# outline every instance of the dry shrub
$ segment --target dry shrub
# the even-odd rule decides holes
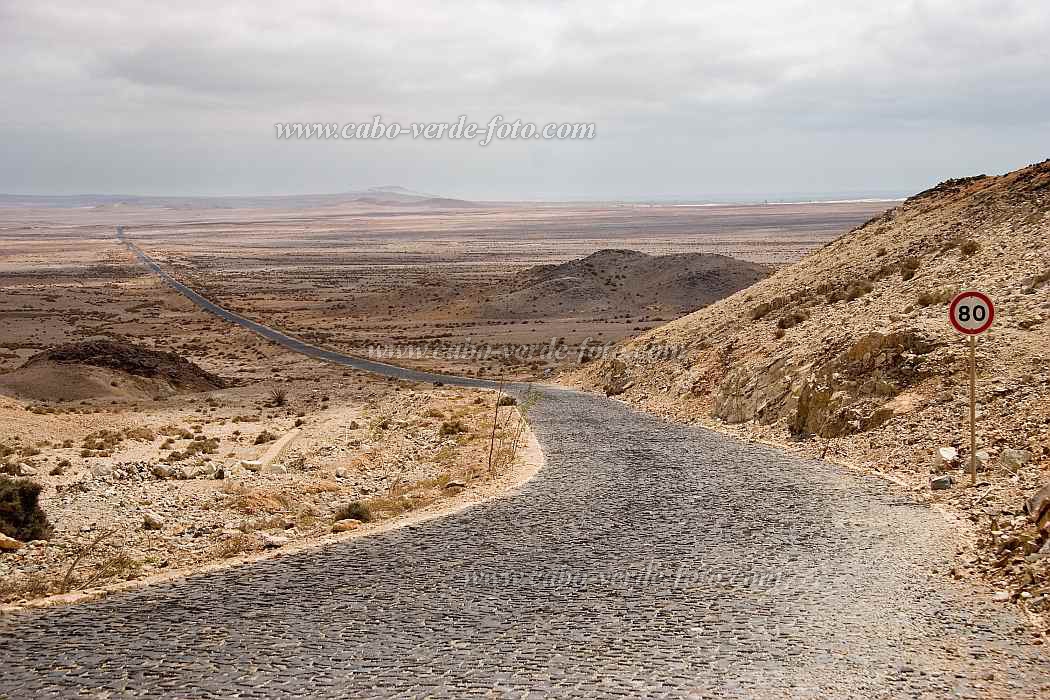
[[[860,298],[873,291],[874,287],[868,280],[860,280],[850,284],[846,287],[833,290],[828,297],[828,303],[835,303],[839,301],[851,301]]]
[[[354,501],[344,505],[337,509],[334,517],[336,521],[350,519],[355,519],[364,522],[370,522],[373,516],[369,505],[360,501]]]
[[[147,427],[141,426],[142,427],[130,428],[124,431],[125,438],[131,440],[140,440],[146,442],[152,442],[156,437],[153,431]]]
[[[54,590],[53,581],[40,572],[32,574],[14,574],[0,578],[0,601],[7,602],[22,599],[30,599],[42,597]]]
[[[921,293],[917,300],[917,304],[922,307],[948,303],[955,295],[955,291],[950,288],[941,288],[943,289],[932,290]]]
[[[321,480],[313,483],[306,484],[300,487],[300,492],[304,494],[333,493],[341,491],[339,484],[333,481],[327,480]]]
[[[258,539],[248,534],[235,534],[219,543],[214,547],[213,551],[217,557],[223,559],[238,556],[258,550],[260,546]]]
[[[13,479],[0,475],[0,532],[8,536],[21,541],[48,539],[51,535],[53,530],[38,502],[39,495],[43,488],[40,484],[22,479]]]
[[[809,313],[804,310],[798,310],[788,313],[779,319],[777,325],[778,329],[785,330],[789,329],[804,322],[810,318]]]
[[[439,430],[439,436],[451,436],[469,432],[468,427],[460,420],[457,419],[443,422]]]
[[[259,445],[274,441],[278,438],[275,434],[268,430],[263,430],[256,438],[254,442],[255,445]]]
[[[266,513],[275,513],[289,510],[293,507],[294,503],[286,494],[262,489],[248,489],[235,496],[232,504],[234,508],[243,513],[250,515]]]

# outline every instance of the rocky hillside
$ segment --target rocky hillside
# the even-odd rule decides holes
[[[632,250],[608,249],[598,251],[584,258],[556,265],[542,265],[520,272],[490,292],[480,314],[487,317],[524,318],[581,315],[661,313],[675,316],[693,311],[746,287],[767,276],[771,272],[765,266],[721,255],[693,253],[655,256]]]
[[[1050,160],[1001,176],[950,180],[913,197],[791,266],[743,291],[639,337],[624,347],[620,357],[595,359],[576,376],[579,382],[660,414],[714,424],[764,439],[808,445],[813,452],[896,475],[930,498],[955,504],[981,527],[983,550],[969,566],[1014,572],[1013,585],[1001,584],[1012,597],[1033,596],[1028,556],[1050,549],[1026,522],[1022,502],[1048,480],[1050,450],[1050,214]],[[967,342],[947,325],[947,303],[957,291],[971,288],[987,292],[997,304],[997,324],[978,341],[979,457],[984,461],[980,490],[962,488],[968,448]]]
[[[34,355],[15,371],[0,375],[0,389],[21,398],[44,400],[76,400],[90,398],[130,397],[149,398],[183,392],[209,391],[227,386],[224,380],[174,353],[153,350],[121,342],[99,340],[62,345]]]

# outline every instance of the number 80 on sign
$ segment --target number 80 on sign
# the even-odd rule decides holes
[[[994,320],[995,312],[994,305],[989,297],[981,292],[973,291],[964,291],[956,296],[949,305],[949,320],[956,331],[965,335],[974,336],[984,333],[990,328]]]

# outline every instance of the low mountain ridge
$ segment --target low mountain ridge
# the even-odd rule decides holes
[[[636,314],[653,313],[677,316],[695,310],[746,287],[767,276],[771,271],[765,266],[720,255],[691,253],[656,256],[626,249],[603,249],[583,258],[553,265],[540,265],[515,274],[494,291],[481,309],[484,315],[520,318],[565,315]]]

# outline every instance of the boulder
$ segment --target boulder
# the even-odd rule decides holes
[[[943,475],[941,476],[930,478],[930,490],[945,490],[950,489],[954,481],[950,475]]]
[[[1015,471],[1029,462],[1032,457],[1031,453],[1026,450],[1020,450],[1008,448],[1002,451],[999,458],[1001,463],[1011,471]]]
[[[353,530],[357,528],[362,524],[361,520],[354,519],[350,518],[351,519],[345,519],[335,522],[332,527],[332,533],[338,533],[345,532]]]
[[[106,464],[97,464],[91,467],[90,472],[92,476],[97,478],[104,477],[111,475],[113,471],[113,466]]]
[[[143,511],[143,528],[147,530],[159,530],[163,529],[165,522],[164,518],[158,514],[149,510]]]
[[[16,551],[22,547],[25,544],[0,532],[0,551]]]
[[[160,480],[166,480],[172,478],[172,469],[164,464],[159,463],[151,465],[150,470],[154,477]]]
[[[955,466],[959,458],[958,451],[952,447],[941,447],[936,451],[935,458],[935,466],[942,469]]]
[[[263,534],[262,539],[264,547],[269,548],[279,548],[289,543],[290,539],[284,536],[276,535]]]

